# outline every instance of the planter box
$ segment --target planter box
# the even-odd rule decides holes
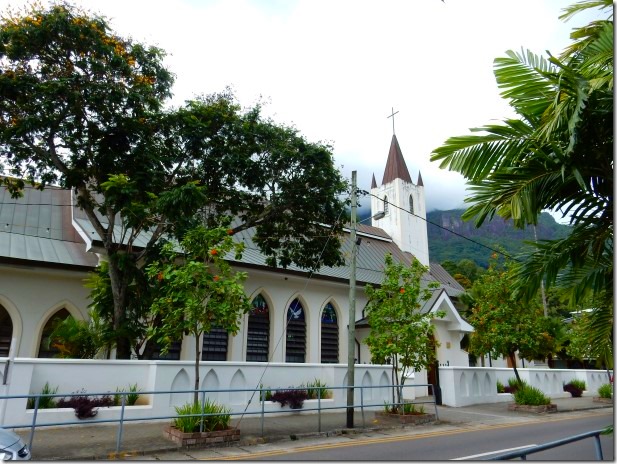
[[[170,439],[175,443],[183,447],[196,447],[225,446],[234,442],[238,442],[240,438],[240,430],[231,428],[223,430],[208,432],[201,432],[185,433],[170,425],[167,425],[164,430],[164,436]]]
[[[519,405],[515,403],[508,405],[508,410],[513,411],[517,411],[539,413],[557,413],[557,404],[539,405],[536,406],[532,405]]]
[[[434,413],[414,414],[407,414],[403,415],[394,413],[388,413],[381,411],[376,412],[376,416],[392,419],[398,420],[401,424],[417,424],[415,425],[431,423],[436,420],[436,416]]]
[[[593,398],[593,402],[603,403],[608,404],[613,404],[613,400],[612,398],[594,397]]]

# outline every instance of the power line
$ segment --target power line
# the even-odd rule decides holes
[[[522,261],[504,252],[483,244],[464,235],[442,226],[427,219],[417,215],[413,212],[394,204],[387,200],[380,198],[376,195],[368,192],[362,192],[375,198],[409,214],[439,228],[459,237],[469,241],[477,245],[481,246],[501,255],[509,259],[519,262]]]

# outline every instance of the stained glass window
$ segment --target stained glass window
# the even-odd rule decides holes
[[[267,362],[269,350],[269,332],[270,328],[269,309],[267,303],[260,293],[253,300],[251,309],[249,313],[247,332],[247,342],[246,361]]]
[[[338,363],[339,359],[338,352],[339,352],[338,329],[337,317],[335,309],[331,303],[327,303],[322,311],[321,322],[321,363]]]
[[[286,350],[286,362],[291,362],[304,363],[306,356],[306,327],[304,310],[299,300],[295,298],[288,308],[286,321],[287,325]]]

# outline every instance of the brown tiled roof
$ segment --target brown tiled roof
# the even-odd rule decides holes
[[[399,178],[407,182],[412,183],[411,177],[402,154],[400,148],[398,141],[395,135],[393,135],[386,165],[382,182],[382,185],[391,182],[397,178]]]

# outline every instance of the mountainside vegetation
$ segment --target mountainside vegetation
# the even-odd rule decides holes
[[[431,262],[458,261],[462,259],[470,259],[479,266],[487,268],[492,251],[474,242],[493,248],[503,249],[512,256],[516,256],[530,246],[524,242],[533,242],[535,238],[533,225],[523,229],[515,228],[511,219],[506,220],[500,217],[496,217],[478,227],[471,221],[464,221],[461,217],[465,211],[464,208],[444,211],[437,210],[427,213],[429,248],[429,254]],[[569,226],[557,223],[549,213],[542,213],[539,218],[536,230],[538,240],[554,240],[566,237],[570,230]],[[450,232],[462,235],[474,241],[467,240]],[[438,224],[441,228],[433,224]]]

